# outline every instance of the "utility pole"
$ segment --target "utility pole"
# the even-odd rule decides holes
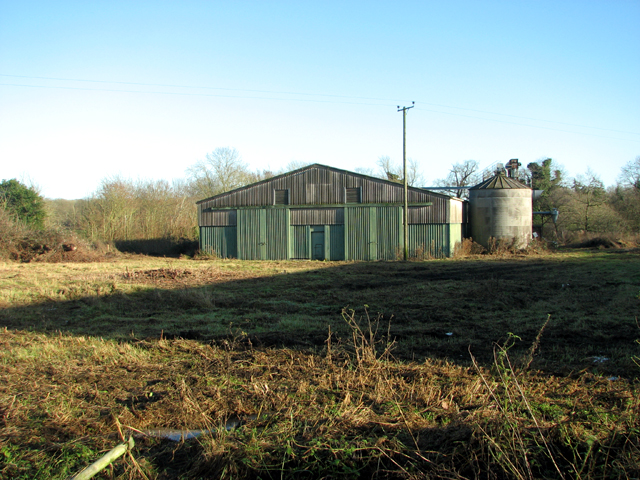
[[[403,111],[403,170],[404,202],[403,217],[404,223],[403,227],[404,237],[404,261],[408,261],[408,187],[407,178],[406,155],[406,116],[407,110],[413,108],[416,102],[412,102],[412,106],[408,107],[397,107],[397,112]]]

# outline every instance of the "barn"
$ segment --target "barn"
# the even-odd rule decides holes
[[[310,259],[315,260],[395,260],[402,257],[404,249],[403,224],[403,184],[318,164],[314,164],[218,195],[197,202],[201,250],[225,258],[256,260]],[[408,187],[409,214],[408,219],[409,255],[415,258],[452,256],[456,242],[461,242],[466,220],[465,204],[462,200],[418,188]]]

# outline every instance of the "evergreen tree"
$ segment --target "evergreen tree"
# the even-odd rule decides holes
[[[17,220],[20,221],[33,228],[40,229],[44,228],[44,221],[46,217],[45,203],[43,198],[34,188],[26,186],[15,179],[3,180],[0,184],[0,208],[2,208]]]
[[[554,198],[558,192],[564,187],[564,174],[562,168],[556,165],[550,157],[540,161],[528,163],[527,168],[530,172],[532,189],[537,190],[542,190],[541,194],[533,203],[533,211],[550,211],[555,208],[559,208],[559,205],[554,205]],[[535,215],[533,224],[544,225],[545,221],[545,217]]]

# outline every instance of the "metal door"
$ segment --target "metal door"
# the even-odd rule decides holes
[[[312,260],[325,260],[324,231],[311,231],[312,256]]]

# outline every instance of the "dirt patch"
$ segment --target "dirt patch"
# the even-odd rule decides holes
[[[169,268],[161,268],[157,269],[137,271],[127,271],[122,275],[122,277],[129,280],[134,279],[140,279],[151,280],[166,279],[173,280],[191,277],[193,274],[192,270]]]

